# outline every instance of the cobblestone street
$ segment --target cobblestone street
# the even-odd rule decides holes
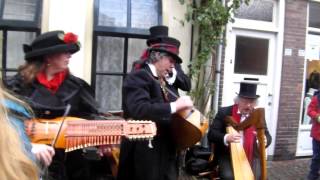
[[[268,180],[306,180],[307,174],[309,170],[310,161],[311,157],[307,157],[309,158],[304,158],[292,160],[280,161],[269,161],[267,162],[268,174]],[[179,180],[200,180],[200,178],[192,177],[184,175],[179,178]],[[207,180],[202,178],[201,180]]]

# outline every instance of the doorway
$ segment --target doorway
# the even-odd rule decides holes
[[[233,100],[236,96],[236,94],[239,90],[240,82],[245,81],[254,82],[258,84],[257,93],[260,97],[258,100],[258,107],[264,107],[265,111],[266,121],[270,134],[275,134],[276,129],[272,128],[277,118],[273,116],[272,109],[274,101],[273,95],[274,89],[274,69],[276,56],[275,43],[275,33],[269,32],[265,32],[237,29],[233,28],[231,33],[229,33],[225,55],[224,74],[224,79],[222,99],[222,106],[227,106],[233,104]],[[274,141],[268,149],[269,156],[273,152],[274,146]]]

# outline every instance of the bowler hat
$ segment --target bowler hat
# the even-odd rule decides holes
[[[147,45],[149,46],[149,51],[156,51],[165,52],[172,56],[176,61],[178,63],[182,63],[182,59],[178,56],[179,52],[180,43],[179,40],[176,39],[168,36],[168,27],[159,25],[160,26],[154,26],[149,29],[150,33],[150,37],[147,41]]]
[[[25,59],[28,60],[32,60],[43,56],[46,55],[65,52],[75,53],[75,52],[79,51],[80,47],[80,44],[77,39],[77,35],[76,35],[72,33],[65,33],[62,31],[51,31],[42,34],[37,37],[36,38],[30,45],[25,44],[23,45],[23,49],[25,53]]]
[[[256,94],[257,86],[257,84],[256,83],[246,82],[241,82],[240,85],[240,89],[238,95],[239,96],[244,98],[255,99],[260,97],[260,96]]]

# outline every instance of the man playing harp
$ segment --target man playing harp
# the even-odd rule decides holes
[[[226,130],[227,124],[225,120],[227,116],[231,116],[236,123],[243,122],[250,114],[255,108],[259,95],[256,95],[257,86],[258,85],[250,82],[240,82],[240,90],[236,97],[233,105],[227,107],[223,107],[219,109],[210,127],[208,134],[208,138],[209,142],[214,144],[214,157],[218,164],[219,168],[219,173],[220,179],[226,180],[230,180],[234,179],[234,174],[231,162],[230,143],[239,142],[242,144],[247,158],[255,175],[256,179],[259,179],[261,173],[260,168],[260,164],[259,153],[256,138],[256,130],[254,126],[250,126],[242,131],[239,131],[239,133],[233,134],[228,134]],[[266,147],[271,144],[271,137],[266,127],[265,130]]]

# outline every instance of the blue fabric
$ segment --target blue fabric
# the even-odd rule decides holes
[[[308,180],[317,180],[319,176],[320,162],[320,141],[318,141],[313,138],[312,143],[313,151],[312,162],[311,160],[310,171],[308,176]]]
[[[21,119],[19,119],[15,116],[9,115],[9,118],[12,125],[17,131],[23,143],[23,149],[26,154],[34,161],[35,161],[35,157],[33,153],[31,151],[32,146],[29,138],[26,133],[23,120]],[[7,99],[4,103],[7,108],[20,113],[26,116],[26,118],[30,118],[30,116],[24,107],[12,101],[8,100]]]

